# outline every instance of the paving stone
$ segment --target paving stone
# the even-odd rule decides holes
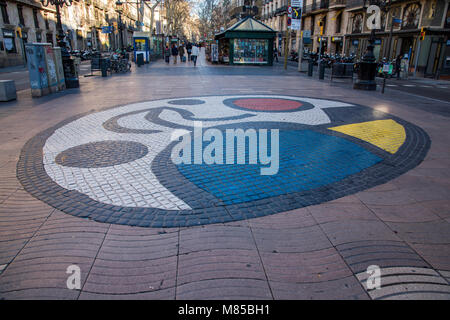
[[[322,282],[306,283],[295,283],[275,282],[271,282],[271,287],[274,294],[274,298],[278,300],[324,300],[335,299],[350,300],[352,299],[365,300],[369,299],[363,288],[353,276],[351,276],[346,278]]]

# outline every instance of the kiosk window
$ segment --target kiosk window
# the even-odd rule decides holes
[[[233,62],[236,63],[268,64],[268,52],[269,42],[268,40],[252,39],[234,39],[234,55]]]

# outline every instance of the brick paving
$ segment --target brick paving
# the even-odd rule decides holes
[[[210,66],[200,59],[196,69],[188,63],[167,66],[163,61],[132,70],[131,74],[81,79],[81,89],[32,100],[27,91],[20,91],[18,101],[5,103],[0,107],[0,299],[421,299],[450,299],[450,187],[447,117],[411,106],[423,103],[415,96],[361,92],[305,78],[294,71],[280,68]],[[344,173],[335,182],[327,179],[334,171],[311,171],[306,180],[319,177],[325,181],[324,188],[313,184],[308,190],[295,190],[296,179],[273,182],[240,172],[246,191],[233,197],[229,183],[199,179],[209,169],[202,166],[186,171],[170,162],[167,139],[161,131],[190,128],[195,119],[220,127],[226,121],[246,124],[242,128],[280,128],[281,144],[293,137],[298,141],[326,136],[321,146],[341,141],[380,160],[365,163],[353,156],[354,164],[361,166],[357,172],[346,172],[341,165],[335,169]],[[362,140],[328,128],[379,120],[391,120],[405,129],[404,142],[398,134],[393,145],[372,137]],[[120,174],[109,190],[99,190],[86,172],[99,173],[109,168],[115,168]],[[380,265],[382,277],[380,290],[366,287],[368,265]],[[68,265],[78,265],[81,270],[81,289],[67,289]],[[331,149],[321,147],[315,161],[327,160],[326,167],[339,162],[339,156],[330,156]],[[68,182],[47,168],[61,168],[81,175]],[[147,171],[125,166],[147,159],[151,155],[155,163],[143,162]],[[218,186],[229,187],[230,193],[216,192]],[[148,174],[148,180],[137,187],[139,178]],[[227,177],[234,173],[226,169],[218,177]],[[102,172],[106,180],[114,176],[111,171]],[[278,185],[285,191],[278,194],[271,190]],[[313,132],[305,137],[295,132]],[[299,146],[290,151],[301,152]]]

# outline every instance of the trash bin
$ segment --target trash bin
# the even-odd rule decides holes
[[[109,62],[108,59],[104,58],[100,58],[100,66],[102,77],[107,77],[108,63]]]
[[[313,73],[313,61],[314,60],[310,59],[308,65],[308,76],[312,77]]]
[[[136,62],[138,67],[139,67],[144,64],[144,54],[142,53],[138,53],[136,57]]]
[[[321,62],[319,64],[319,79],[322,80],[324,79],[325,67],[325,63]]]

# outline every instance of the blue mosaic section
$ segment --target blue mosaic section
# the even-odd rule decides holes
[[[279,154],[280,161],[278,174],[265,176],[260,174],[260,168],[264,166],[259,164],[255,165],[233,165],[181,164],[177,166],[181,174],[197,186],[219,198],[227,205],[241,203],[296,192],[306,191],[330,184],[343,179],[348,176],[359,172],[374,165],[383,160],[360,146],[342,138],[308,130],[300,131],[280,131],[279,136],[280,141]],[[246,151],[246,163],[248,163],[248,145]],[[271,154],[270,143],[268,143],[269,155]],[[226,149],[224,145],[224,158]],[[203,147],[210,143],[206,142]]]

